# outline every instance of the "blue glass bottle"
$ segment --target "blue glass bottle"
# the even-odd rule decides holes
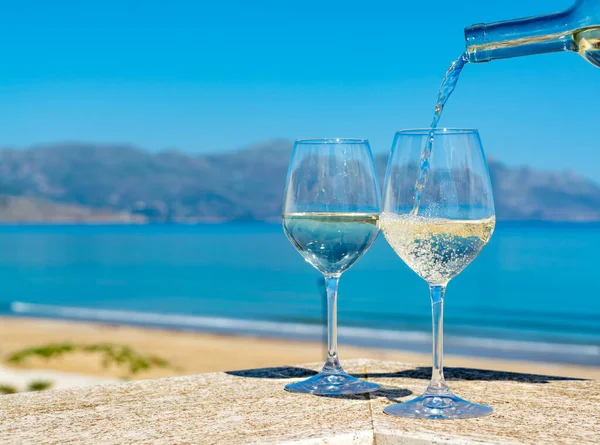
[[[600,0],[577,0],[575,4],[567,10],[556,13],[488,24],[476,24],[465,29],[466,54],[469,62],[485,62],[496,59],[509,58],[544,53],[563,51],[572,51],[578,53],[595,66],[600,67]]]

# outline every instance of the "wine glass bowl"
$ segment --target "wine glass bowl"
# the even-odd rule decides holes
[[[395,416],[442,419],[480,417],[491,413],[492,408],[466,401],[453,394],[444,380],[442,360],[443,334],[443,305],[446,287],[449,281],[463,271],[475,258],[491,238],[495,224],[495,212],[490,178],[479,135],[476,130],[453,129],[425,130],[406,130],[397,132],[389,159],[384,188],[383,209],[380,216],[380,227],[387,241],[402,260],[429,285],[433,320],[433,356],[432,379],[424,394],[408,402],[387,407],[384,412]],[[423,149],[432,139],[433,147],[430,153]]]
[[[378,390],[380,385],[358,379],[345,373],[339,362],[337,350],[337,293],[339,277],[360,259],[373,243],[379,232],[378,226],[380,195],[374,164],[368,141],[361,139],[313,139],[296,141],[289,166],[283,208],[283,230],[291,243],[307,262],[323,274],[327,291],[328,333],[327,360],[321,372],[306,380],[285,386],[287,391],[324,395],[358,394]]]

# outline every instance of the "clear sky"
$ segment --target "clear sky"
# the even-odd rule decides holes
[[[447,66],[464,50],[463,27],[474,23],[514,18],[564,9],[572,3],[566,0],[444,1],[314,1],[143,0],[33,1],[3,2],[0,23],[0,145],[21,147],[65,140],[130,143],[152,150],[171,148],[198,153],[228,150],[275,137],[368,137],[377,153],[389,150],[395,129],[429,126],[436,91]],[[449,101],[441,126],[479,127],[486,151],[509,164],[528,164],[538,168],[575,170],[600,182],[600,143],[597,137],[600,71],[575,54],[561,53],[467,66],[453,98]]]

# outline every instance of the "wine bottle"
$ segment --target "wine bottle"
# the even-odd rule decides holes
[[[544,15],[488,24],[476,24],[465,29],[466,55],[469,61],[476,63],[499,59],[562,51],[571,51],[579,54],[596,67],[600,67],[600,0],[577,0],[573,6],[565,11]]]

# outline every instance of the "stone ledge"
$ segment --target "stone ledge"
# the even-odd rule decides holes
[[[427,383],[429,370],[400,363],[368,360],[351,360],[344,362],[346,370],[380,383],[383,389],[371,395],[333,398],[293,394],[282,391],[285,384],[308,375],[320,367],[316,364],[202,375],[5,396],[0,397],[0,443],[31,444],[82,443],[232,444],[363,445],[427,444],[522,443],[598,443],[600,429],[600,381],[463,369],[448,369],[447,374],[454,392],[472,401],[491,404],[496,412],[487,418],[455,421],[433,421],[393,418],[382,413],[383,408],[391,403],[407,399],[422,392]]]

